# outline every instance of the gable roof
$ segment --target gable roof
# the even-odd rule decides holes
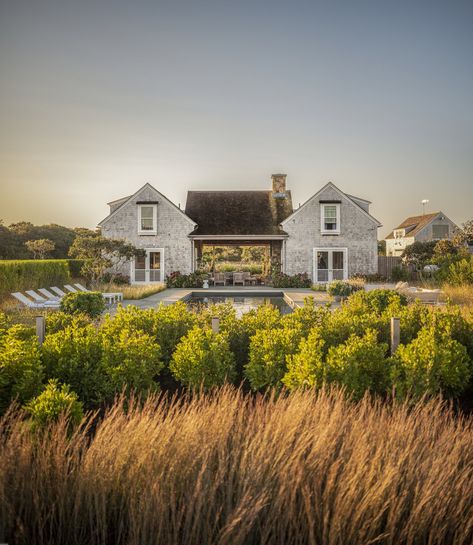
[[[325,189],[330,187],[336,191],[342,196],[346,198],[358,209],[372,221],[376,224],[377,228],[382,226],[382,224],[368,212],[358,203],[354,199],[354,197],[347,194],[342,191],[336,186],[331,181],[324,185],[324,186],[297,209],[289,216],[282,221],[282,227],[290,219],[297,214],[306,206],[320,195]],[[365,202],[369,203],[371,202],[364,199],[358,199]]]
[[[141,193],[145,188],[149,188],[156,193],[159,197],[165,201],[173,207],[188,220],[191,225],[195,227],[195,222],[190,218],[178,207],[171,201],[150,184],[146,183],[136,191],[133,195],[112,201],[107,204],[118,204],[114,210],[105,218],[100,222],[99,221],[98,227],[100,227],[117,214],[127,203],[131,201]]]
[[[281,222],[293,212],[291,193],[287,191],[283,194],[276,194],[269,190],[264,191],[188,191],[185,212],[198,226],[191,235],[286,235],[280,226]]]
[[[385,239],[394,239],[394,231],[398,229],[406,229],[406,233],[405,236],[413,237],[417,234],[432,221],[442,213],[441,211],[423,215],[409,217],[405,220],[392,231]]]

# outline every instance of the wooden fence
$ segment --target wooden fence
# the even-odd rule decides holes
[[[378,274],[383,277],[387,278],[391,278],[393,268],[398,267],[400,268],[402,264],[401,256],[388,256],[378,255]]]

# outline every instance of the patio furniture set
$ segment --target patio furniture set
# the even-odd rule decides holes
[[[244,286],[247,285],[255,285],[261,282],[261,277],[253,275],[249,272],[215,272],[209,278],[209,282],[215,286],[220,285],[224,286],[229,285],[235,286],[240,285]]]
[[[77,283],[73,286],[68,284],[64,286],[66,292],[55,286],[49,288],[51,289],[41,288],[37,289],[37,291],[31,290],[26,290],[25,292],[29,297],[20,292],[16,292],[11,294],[16,299],[29,308],[36,309],[58,309],[60,306],[60,300],[68,293],[91,292],[81,284]],[[123,300],[123,295],[119,292],[102,294],[108,306]]]

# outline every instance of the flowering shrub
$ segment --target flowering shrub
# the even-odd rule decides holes
[[[302,273],[294,275],[289,275],[282,273],[274,273],[271,278],[272,283],[273,287],[278,288],[310,288],[312,283],[307,273]]]
[[[194,272],[186,275],[179,272],[180,271],[175,271],[170,274],[166,276],[166,286],[169,288],[200,288],[203,286],[203,282],[206,276],[203,272]]]
[[[349,283],[338,280],[335,280],[329,284],[327,289],[327,293],[332,296],[344,297],[348,297],[353,291],[351,286]]]

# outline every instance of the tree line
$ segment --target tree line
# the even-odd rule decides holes
[[[0,220],[0,259],[43,259],[47,258],[58,259],[63,259],[68,257],[70,248],[77,236],[88,234],[94,234],[94,231],[84,228],[70,228],[56,224],[42,225],[35,225],[30,222],[22,221],[17,223],[13,223],[8,226],[4,225],[2,220]]]

